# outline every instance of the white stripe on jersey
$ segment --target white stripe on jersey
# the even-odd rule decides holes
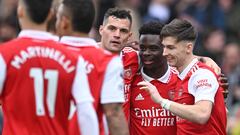
[[[0,96],[2,92],[2,91],[6,76],[6,64],[1,54],[0,55]]]

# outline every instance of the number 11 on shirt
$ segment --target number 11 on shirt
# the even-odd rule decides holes
[[[55,109],[54,111],[55,106],[55,102],[57,91],[58,73],[58,71],[56,70],[46,70],[44,73],[43,70],[40,68],[31,68],[30,71],[30,77],[34,79],[34,89],[35,97],[36,109],[36,113],[38,116],[42,116],[45,115],[44,102],[44,79],[46,79],[48,80],[47,91],[47,105],[50,115],[50,117],[54,117]]]

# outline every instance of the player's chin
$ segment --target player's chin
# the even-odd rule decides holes
[[[176,66],[176,62],[173,61],[173,60],[169,60],[167,61],[169,66],[175,67]]]

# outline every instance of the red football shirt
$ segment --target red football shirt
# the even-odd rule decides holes
[[[75,103],[86,102],[92,102],[92,98],[87,83],[81,83],[83,78],[87,82],[86,78],[86,74],[80,73],[81,69],[85,69],[79,64],[78,55],[75,55],[63,46],[53,40],[55,37],[48,33],[44,32],[27,30],[29,31],[22,31],[17,39],[15,39],[0,46],[0,99],[2,104],[4,119],[3,135],[27,135],[31,134],[38,135],[66,135],[68,131],[67,127],[68,125],[68,119],[70,104],[70,100],[74,99]]]
[[[85,67],[87,71],[88,79],[91,91],[94,98],[94,106],[97,112],[99,122],[100,132],[101,135],[104,135],[103,111],[102,104],[113,103],[123,103],[124,101],[123,84],[123,80],[121,76],[123,68],[121,60],[119,56],[115,54],[113,54],[98,47],[96,42],[93,39],[76,37],[65,36],[61,38],[60,42],[66,45],[68,49],[76,52],[81,54],[84,58]],[[75,113],[72,119],[70,115],[70,133],[71,135],[75,134],[78,135],[78,129],[76,115]]]
[[[137,86],[138,83],[144,80],[149,82],[153,84],[159,91],[162,97],[168,99],[173,100],[174,96],[174,93],[177,81],[177,75],[171,70],[170,66],[168,70],[165,74],[165,75],[160,78],[156,80],[148,76],[142,71],[135,76],[132,82],[130,89],[131,92],[130,97],[130,118],[129,116],[130,122],[130,134],[133,135],[141,134],[142,135],[157,135],[160,133],[166,135],[175,135],[176,133],[176,117],[169,111],[168,111],[161,107],[162,106],[153,102],[150,95],[146,91],[140,90],[140,86]]]
[[[140,65],[139,59],[138,52],[128,47],[123,49],[122,56],[123,61],[124,65],[124,80],[125,84],[124,91],[126,101],[123,106],[125,114],[129,121],[129,129],[131,135],[157,135],[161,134],[168,135],[176,135],[177,131],[176,130],[176,117],[170,112],[162,108],[161,105],[154,103],[148,93],[144,91],[139,89],[138,83],[144,80],[150,82],[157,87],[159,91],[163,97],[168,99],[173,100],[174,96],[174,92],[177,82],[177,74],[175,69],[169,68],[165,75],[160,78],[156,80],[146,75],[143,71],[139,71]]]
[[[123,105],[124,112],[127,119],[128,119],[130,114],[129,110],[130,106],[129,107],[130,103],[129,103],[131,91],[130,90],[132,80],[135,75],[138,71],[140,66],[140,60],[138,55],[138,51],[135,50],[130,47],[125,47],[122,51],[122,58],[124,69],[123,78],[124,76],[124,91],[125,103]]]
[[[213,102],[213,106],[211,115],[207,123],[203,125],[197,124],[177,117],[177,131],[179,135],[184,135],[188,134],[195,135],[226,135],[226,112],[222,90],[218,83],[216,74],[208,67],[204,64],[200,62],[196,59],[194,59],[183,71],[179,76],[180,80],[178,83],[175,94],[175,101],[184,104],[191,105],[201,100],[207,100]]]

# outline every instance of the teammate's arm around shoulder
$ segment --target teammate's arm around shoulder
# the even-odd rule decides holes
[[[101,103],[103,106],[103,110],[106,117],[109,130],[111,135],[128,135],[129,133],[127,124],[125,116],[122,108],[122,104],[124,101],[123,81],[122,75],[123,69],[122,63],[120,57],[117,56],[112,59],[108,65],[106,71],[104,78],[104,80],[101,95]]]
[[[74,80],[72,93],[76,102],[77,110],[78,121],[80,126],[79,128],[81,129],[81,135],[99,135],[99,127],[98,122],[97,115],[92,103],[93,102],[93,98],[91,94],[90,89],[88,82],[87,76],[84,65],[84,60],[80,55],[77,63],[75,79]]]

